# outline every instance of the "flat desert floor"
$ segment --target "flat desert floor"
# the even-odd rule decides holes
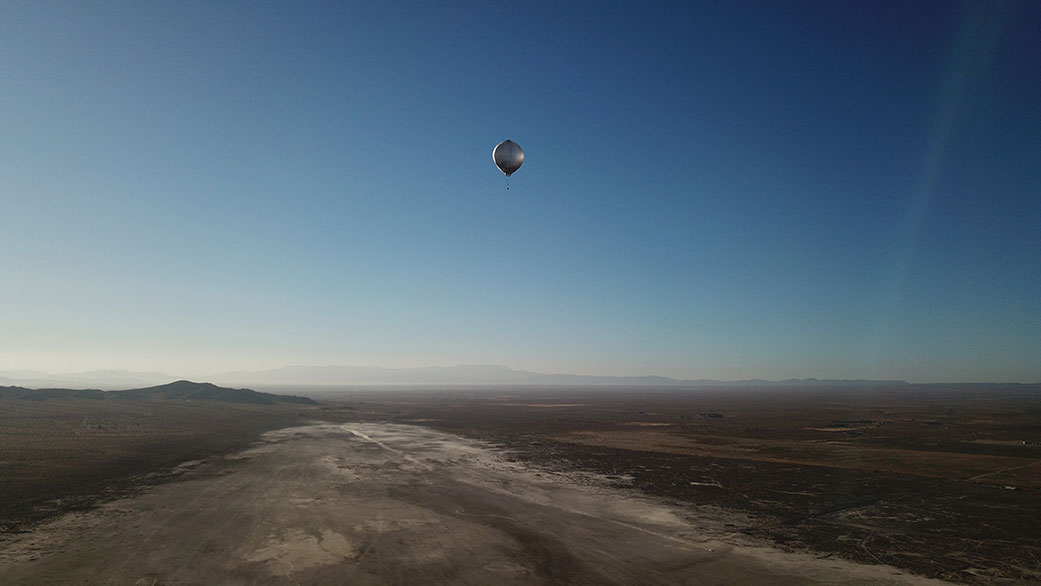
[[[722,507],[680,508],[661,499],[612,486],[612,482],[595,474],[530,467],[479,441],[426,427],[396,423],[351,422],[308,425],[267,432],[253,447],[240,452],[181,465],[178,480],[146,488],[139,494],[47,520],[29,532],[0,535],[0,584],[14,585],[307,584],[787,584],[942,584],[883,565],[863,565],[840,558],[777,550],[727,528],[744,523]]]

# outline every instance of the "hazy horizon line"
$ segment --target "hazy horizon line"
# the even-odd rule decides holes
[[[841,377],[727,378],[681,378],[658,374],[623,375],[585,374],[562,372],[543,372],[494,363],[459,363],[451,366],[435,365],[404,367],[389,367],[377,365],[328,364],[320,365],[294,364],[274,368],[255,370],[241,369],[210,373],[182,373],[173,375],[163,371],[110,368],[57,372],[50,372],[33,369],[0,369],[0,384],[24,382],[71,382],[76,379],[99,384],[118,381],[119,385],[134,384],[134,379],[143,384],[192,380],[230,384],[330,386],[432,386],[449,384],[458,386],[497,384],[524,386],[543,384],[575,385],[606,384],[615,380],[619,384],[637,384],[641,381],[652,386],[656,380],[666,387],[688,384],[742,384],[827,383],[902,384],[1005,384],[1038,385],[1041,381],[1009,380],[944,380],[922,381],[891,378]],[[458,374],[484,375],[496,374],[518,377],[533,377],[546,380],[517,381],[505,380],[394,380],[393,376],[414,376],[433,371],[447,375]],[[386,376],[389,380],[353,380],[346,375],[338,380],[305,380],[310,373],[311,377],[338,369],[358,373],[364,371],[377,372]],[[265,380],[287,371],[301,371],[298,375],[302,379]],[[571,379],[567,381],[552,381],[555,379]]]

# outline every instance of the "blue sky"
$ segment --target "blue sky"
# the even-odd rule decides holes
[[[219,3],[213,2],[5,3],[0,14],[0,369],[64,371],[112,368],[162,371],[181,376],[302,364],[409,366],[498,363],[537,371],[712,378],[860,377],[920,381],[1040,381],[1041,366],[1041,4],[1030,2],[727,2],[700,3]],[[507,137],[522,145],[528,158],[508,183],[491,162],[491,148]]]

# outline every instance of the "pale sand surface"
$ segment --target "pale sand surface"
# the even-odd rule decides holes
[[[360,423],[343,425],[323,424],[269,432],[256,447],[232,456],[189,466],[179,481],[151,488],[139,496],[111,502],[93,511],[68,514],[27,533],[0,537],[0,584],[14,585],[311,584],[672,584],[708,585],[943,584],[884,566],[868,566],[806,554],[786,553],[726,531],[726,522],[748,523],[717,509],[678,508],[609,486],[604,479],[578,474],[550,474],[507,461],[505,455],[479,443],[418,426]]]

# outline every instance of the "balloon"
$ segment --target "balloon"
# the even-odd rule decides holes
[[[518,169],[520,168],[523,163],[525,155],[520,146],[510,140],[505,140],[497,145],[492,152],[493,160],[498,168],[508,177]]]

